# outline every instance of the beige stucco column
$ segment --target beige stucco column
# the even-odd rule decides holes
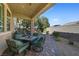
[[[2,4],[4,5],[4,32],[6,32],[6,26],[7,14],[7,8],[6,4]]]
[[[31,35],[33,35],[34,31],[34,17],[31,21]]]
[[[7,4],[3,4],[4,6],[4,32],[7,32],[7,28],[6,30],[7,26],[6,23],[7,25],[7,15],[9,11],[10,14],[10,31],[13,31],[14,29],[14,24],[12,23],[14,23],[11,10],[10,9]],[[8,11],[8,12],[7,13],[7,11]]]
[[[10,27],[10,31],[12,31],[13,33],[14,29],[14,22],[12,14],[11,16]]]

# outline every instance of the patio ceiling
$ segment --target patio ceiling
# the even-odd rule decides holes
[[[8,5],[10,8],[12,12],[13,16],[20,17],[27,18],[31,19],[39,15],[45,11],[50,7],[55,4],[49,3],[8,3]]]

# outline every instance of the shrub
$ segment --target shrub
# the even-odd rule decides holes
[[[57,39],[54,40],[59,41],[60,41],[59,36],[60,38],[60,33],[58,32],[53,32],[53,36]]]
[[[57,38],[61,35],[60,34],[59,32],[54,32],[53,35],[54,36]]]
[[[47,31],[46,34],[49,34],[49,31]]]

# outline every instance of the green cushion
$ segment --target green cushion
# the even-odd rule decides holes
[[[45,41],[43,37],[39,36],[41,37],[38,37],[38,39],[33,41],[33,44],[38,47],[40,47],[44,44],[44,40]]]
[[[25,43],[22,43],[21,41],[10,39],[12,40],[7,40],[10,41],[6,43],[10,43],[9,46],[12,51],[17,52],[18,50],[19,53],[23,51],[27,48],[29,47],[29,42]]]
[[[33,37],[32,40],[33,43],[38,40],[38,37]]]
[[[22,47],[24,45],[21,41],[15,40],[14,41],[16,44],[17,48]]]
[[[18,48],[19,52],[20,53],[24,51],[25,49],[29,47],[29,43],[27,43],[22,47],[20,47]]]
[[[16,34],[15,37],[15,39],[20,39],[18,38],[22,37],[22,34]]]

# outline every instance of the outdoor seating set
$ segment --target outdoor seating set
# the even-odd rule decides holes
[[[8,47],[9,51],[10,51],[14,54],[12,55],[17,55],[15,54],[20,55],[25,55],[27,51],[31,50],[31,49],[36,52],[41,52],[43,50],[43,46],[45,41],[45,39],[43,35],[34,35],[31,37],[30,38],[26,37],[27,36],[18,32],[15,32],[13,35],[12,39],[10,39],[6,40]],[[34,32],[34,34],[35,34],[35,33]]]

